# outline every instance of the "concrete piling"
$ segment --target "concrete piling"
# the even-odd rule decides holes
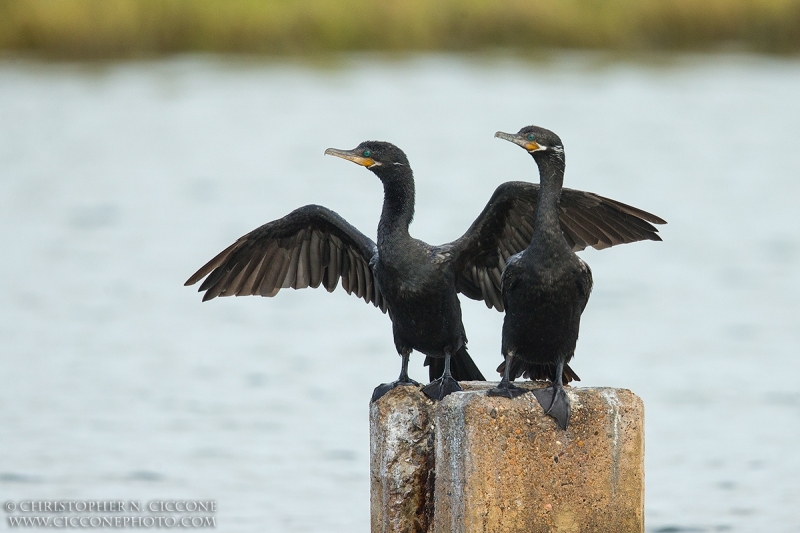
[[[426,533],[432,529],[434,476],[434,442],[433,419],[434,404],[416,386],[400,386],[392,390],[370,406],[371,496],[371,533]]]
[[[644,463],[643,404],[637,396],[624,389],[569,387],[567,391],[573,411],[567,431],[557,428],[555,420],[545,414],[533,395],[527,394],[513,400],[488,396],[481,389],[450,395],[437,405],[435,413],[436,473],[434,533],[573,533],[606,532],[639,533],[644,531]],[[525,383],[526,389],[545,385]],[[491,383],[474,388],[489,389]]]
[[[372,492],[372,533],[405,532],[463,533],[644,532],[644,414],[642,400],[626,389],[566,387],[573,410],[568,430],[562,432],[530,393],[513,400],[485,395],[494,383],[462,383],[465,391],[449,395],[439,403],[430,402],[416,387],[397,388],[371,406]],[[532,389],[546,384],[523,382],[517,385]]]

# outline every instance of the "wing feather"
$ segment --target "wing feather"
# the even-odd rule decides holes
[[[560,218],[566,221],[566,225],[580,237],[586,246],[590,246],[596,249],[606,249],[614,244],[613,239],[605,232],[600,228],[596,227],[590,230],[590,224],[585,221],[584,217],[581,217],[577,211],[562,214]]]
[[[281,249],[281,253],[278,258],[277,265],[277,269],[269,271],[269,277],[266,277],[261,289],[261,296],[274,296],[281,288],[290,268],[291,262],[291,250]]]
[[[222,291],[221,295],[226,296],[236,295],[235,294],[241,285],[246,274],[249,263],[240,262],[234,270],[230,273],[231,280]]]
[[[214,257],[187,280],[186,285],[192,285],[202,280],[200,287],[204,301],[220,296],[249,295],[274,296],[283,288],[299,289],[323,285],[329,292],[334,290],[341,278],[343,288],[386,312],[385,302],[375,281],[371,265],[378,252],[375,243],[334,212],[321,206],[308,205],[291,212],[287,216],[264,225],[243,236]]]
[[[502,311],[501,275],[507,261],[528,246],[534,230],[536,206],[539,188],[538,184],[523,182],[506,182],[497,188],[482,212],[462,237],[449,244],[454,258],[457,290],[469,298],[484,300],[488,306]],[[666,224],[664,220],[657,216],[626,204],[588,192],[565,188],[561,193],[559,217],[564,235],[573,250],[578,251],[590,246],[601,249],[620,244],[644,240],[661,241],[653,224]]]
[[[308,260],[310,271],[310,284],[312,288],[316,288],[320,285],[322,278],[323,261],[322,244],[323,242],[318,231],[314,230],[311,234],[311,238],[309,246],[309,255]]]
[[[273,242],[266,247],[266,250],[263,254],[258,268],[249,282],[252,286],[251,290],[243,291],[243,295],[256,295],[260,294],[260,288],[262,283],[270,268],[270,266],[276,255],[276,254],[280,253],[277,243]]]
[[[309,247],[310,239],[304,239],[300,247],[298,262],[298,267],[295,282],[291,287],[295,289],[301,289],[309,287],[310,283],[310,258]]]
[[[328,265],[325,274],[325,287],[328,292],[332,292],[337,286],[341,271],[339,262],[338,247],[330,240],[327,241],[328,255]]]
[[[262,271],[262,269],[266,261],[266,254],[259,259],[252,260],[248,266],[249,272],[236,294],[236,296],[252,295],[257,280]]]
[[[282,288],[294,288],[295,284],[300,253],[302,245],[302,239],[298,246],[296,243],[291,249],[290,259],[286,273],[282,276],[283,280],[280,286]]]
[[[188,285],[192,285],[196,283],[201,279],[205,277],[222,263],[232,252],[234,250],[241,245],[241,241],[236,241],[218,254],[197,271],[186,283]]]

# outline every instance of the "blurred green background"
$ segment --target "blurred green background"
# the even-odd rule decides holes
[[[630,51],[647,50],[742,50],[784,54],[800,51],[800,0],[562,0],[547,2],[540,0],[511,0],[503,2],[484,0],[383,0],[125,0],[0,0],[0,49],[55,58],[127,58],[196,51],[280,55],[312,54],[324,51],[454,51],[488,49],[510,49],[523,50],[552,47]]]

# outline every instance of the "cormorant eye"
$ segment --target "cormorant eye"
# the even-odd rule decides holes
[[[370,157],[371,155],[371,151],[367,149],[368,150],[364,150],[363,155],[365,157]]]
[[[529,141],[533,141],[534,139],[534,135],[532,134],[528,134],[527,136],[527,140]]]

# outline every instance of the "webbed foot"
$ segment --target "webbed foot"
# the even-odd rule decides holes
[[[556,419],[558,425],[563,431],[567,428],[570,415],[570,405],[568,397],[562,386],[551,386],[546,388],[536,389],[533,392],[546,414]]]
[[[398,380],[391,383],[385,383],[378,386],[374,389],[370,402],[375,402],[388,392],[396,387],[401,386],[419,386],[421,384],[411,379],[407,380]]]
[[[456,380],[450,376],[442,376],[422,388],[424,394],[433,400],[438,401],[442,399],[450,393],[463,390],[462,388]]]
[[[498,386],[486,392],[488,396],[500,396],[509,398],[513,399],[526,393],[530,391],[520,388],[516,386],[511,383],[504,383],[501,381]]]

